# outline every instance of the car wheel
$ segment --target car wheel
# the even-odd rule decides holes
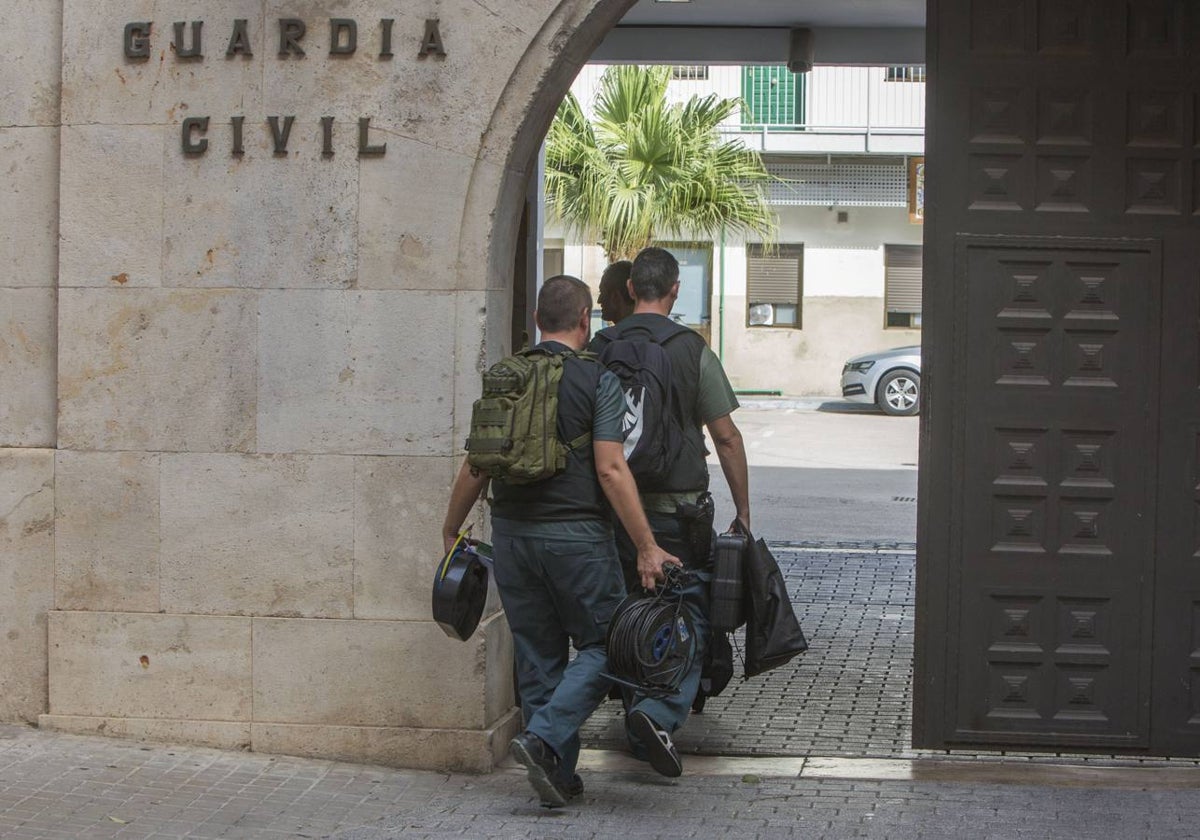
[[[912,371],[900,369],[889,372],[881,379],[877,387],[876,403],[884,413],[895,416],[910,416],[918,413],[920,402],[920,376]]]

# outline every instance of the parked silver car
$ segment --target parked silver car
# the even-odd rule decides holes
[[[847,361],[843,368],[841,382],[843,398],[855,402],[874,403],[884,412],[890,415],[908,416],[918,413],[920,404],[921,346],[906,346],[857,356]]]

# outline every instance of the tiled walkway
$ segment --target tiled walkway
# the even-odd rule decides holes
[[[923,777],[909,763],[891,758],[857,770],[852,759],[840,769],[818,759],[692,759],[681,779],[666,780],[609,754],[584,754],[585,794],[560,811],[540,809],[521,771],[506,769],[484,777],[411,771],[204,749],[153,745],[0,726],[0,837],[11,840],[235,838],[241,840],[332,837],[341,840],[504,838],[607,840],[614,838],[781,840],[788,838],[927,838],[931,840],[1053,838],[1074,840],[1196,837],[1200,818],[1200,787],[1190,779],[1192,768],[1119,770],[940,763]]]
[[[587,792],[561,811],[539,809],[521,771],[508,767],[486,777],[422,772],[196,748],[153,745],[0,726],[0,837],[4,840],[64,840],[74,838],[196,838],[387,840],[391,838],[757,838],[1089,838],[1200,838],[1200,769],[1195,762],[1132,758],[915,752],[908,747],[913,629],[913,554],[910,546],[777,546],[777,554],[812,648],[796,663],[745,683],[736,681],[680,734],[686,770],[682,779],[665,780],[622,753],[620,705],[608,703],[586,732],[592,746],[614,749],[585,751],[581,764]]]
[[[700,754],[801,756],[816,755],[890,756],[909,755],[914,617],[914,554],[909,546],[809,548],[780,545],[773,547],[811,647],[805,655],[765,675],[742,682],[740,661],[734,679],[722,695],[709,700],[702,715],[693,715],[676,740],[681,751]],[[624,740],[620,703],[609,702],[595,715],[584,734],[588,747],[621,750]],[[736,634],[735,644],[742,645],[742,632]]]
[[[702,715],[693,715],[674,739],[683,754],[724,756],[825,756],[998,761],[1011,758],[1032,763],[1063,762],[1101,766],[1200,766],[1200,760],[1149,757],[1001,752],[937,752],[911,749],[912,666],[915,612],[915,551],[911,543],[845,544],[777,544],[772,547],[811,647],[806,654],[765,675],[742,682],[739,668],[725,693],[709,700]],[[618,751],[626,749],[620,703],[610,701],[600,708],[583,732],[586,747]]]

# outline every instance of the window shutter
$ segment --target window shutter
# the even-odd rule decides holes
[[[747,291],[749,303],[800,304],[800,283],[802,260],[802,249],[781,246],[775,256],[763,256],[758,248],[753,250],[747,256]]]
[[[804,77],[791,72],[786,66],[756,66],[743,66],[742,90],[743,106],[742,120],[744,124],[763,124],[771,126],[794,126],[804,124]]]
[[[922,246],[896,245],[885,245],[886,312],[919,314],[922,310]]]

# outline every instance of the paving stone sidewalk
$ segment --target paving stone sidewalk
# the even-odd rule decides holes
[[[915,613],[915,553],[912,546],[861,544],[817,547],[771,544],[811,647],[806,654],[765,675],[742,682],[740,662],[735,663],[735,677],[723,694],[708,701],[703,715],[694,715],[675,739],[682,752],[712,755],[845,755],[886,757],[910,755],[912,666]],[[586,746],[602,749],[624,749],[624,727],[620,703],[606,703],[583,731]],[[744,648],[743,632],[734,635],[735,647]]]
[[[605,761],[611,753],[589,752],[589,765],[617,768],[584,771],[587,788],[582,799],[554,813],[538,807],[521,771],[509,767],[489,776],[441,774],[197,748],[165,746],[0,726],[0,839],[17,840],[84,838],[334,838],[338,840],[384,840],[388,838],[956,838],[1200,838],[1200,768],[1195,761],[980,753],[971,756],[917,752],[908,747],[913,617],[911,546],[840,545],[775,547],[813,647],[803,660],[711,701],[705,715],[693,718],[679,738],[689,770],[677,781]],[[882,770],[844,775],[810,772],[818,756],[875,756]],[[621,747],[620,704],[609,703],[587,732],[593,746]],[[911,759],[970,761],[919,781],[896,780]],[[699,757],[700,753],[798,758],[741,758],[784,770],[746,772],[746,765]],[[997,767],[1008,772],[1008,784],[997,784],[987,771]],[[1168,786],[1155,773],[1175,774]],[[1090,775],[1057,781],[1075,771]]]
[[[891,838],[895,840],[962,840],[966,838],[1054,838],[1077,840],[1196,837],[1200,804],[1199,791],[1068,790],[1031,787],[771,778],[751,781],[726,777],[691,778],[668,784],[650,777],[590,777],[583,804],[548,813],[497,791],[511,789],[512,780],[493,776],[480,786],[451,779],[424,806],[384,819],[380,824],[335,834],[337,840],[384,840],[388,838],[560,838],[564,840],[609,840],[613,838],[730,838],[764,840],[803,838]]]
[[[688,776],[673,781],[640,772],[588,772],[583,799],[556,812],[538,808],[522,772],[510,768],[488,776],[449,775],[205,749],[142,744],[0,726],[0,836],[8,840],[75,838],[334,838],[338,840],[386,840],[390,838],[780,838],[1121,838],[1187,838],[1200,834],[1200,789],[1137,789],[1137,783],[1081,788],[948,782],[876,781],[749,775]]]
[[[1186,766],[1200,768],[1200,760],[1132,756],[1029,753],[1016,751],[938,752],[911,748],[912,667],[915,626],[915,546],[910,543],[859,542],[855,543],[771,543],[810,646],[809,652],[767,674],[742,682],[739,661],[734,679],[723,694],[709,700],[702,715],[693,715],[674,738],[681,753],[696,755],[750,756],[825,756],[1002,761],[1084,764],[1094,766]],[[622,752],[626,747],[621,703],[607,702],[583,729],[585,747]],[[734,644],[742,645],[743,633],[737,633]]]

